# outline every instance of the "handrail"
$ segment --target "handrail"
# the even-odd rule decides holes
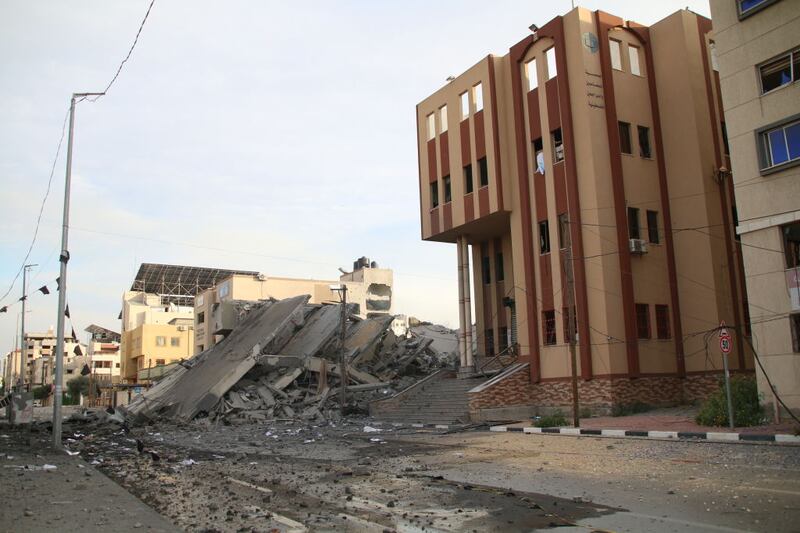
[[[510,345],[504,350],[492,357],[488,359],[480,365],[479,372],[485,375],[484,369],[488,366],[496,361],[500,363],[501,369],[507,367],[516,362],[519,354],[518,351],[518,346],[516,343]],[[504,364],[502,357],[511,355],[512,359],[508,363]]]

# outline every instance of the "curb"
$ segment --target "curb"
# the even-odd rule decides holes
[[[770,442],[786,444],[800,444],[800,436],[785,434],[761,434],[710,432],[653,431],[637,430],[606,429],[566,428],[549,427],[545,428],[513,426],[491,426],[489,432],[516,432],[528,434],[552,434],[556,435],[613,437],[617,438],[626,437],[657,439],[663,439],[724,442]]]
[[[426,429],[444,429],[446,430],[464,427],[463,425],[455,424],[443,424],[421,423],[403,423],[391,422],[391,423],[376,421],[372,421],[373,425],[380,426],[388,425],[396,428],[401,427],[409,427],[417,429],[425,428]]]

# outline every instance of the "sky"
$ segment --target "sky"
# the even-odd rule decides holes
[[[351,268],[353,259],[364,255],[395,272],[394,310],[457,328],[457,269],[455,245],[420,241],[420,227],[415,104],[490,53],[501,55],[527,34],[530,23],[542,24],[572,9],[570,0],[420,1],[238,1],[156,0],[134,52],[105,98],[77,105],[75,120],[67,297],[74,329],[84,338],[83,329],[93,323],[118,331],[122,296],[143,261],[259,271],[269,276],[338,279],[337,267]],[[150,0],[0,0],[0,296],[10,288],[31,242],[72,92],[99,92],[107,86],[132,43]],[[57,295],[34,292],[58,277],[66,150],[64,140],[32,253],[26,331],[42,331],[56,324]],[[588,0],[579,4],[648,25],[684,7],[709,17],[708,0]],[[12,350],[17,336],[22,285],[20,278],[0,306],[14,304],[0,318],[0,353]]]

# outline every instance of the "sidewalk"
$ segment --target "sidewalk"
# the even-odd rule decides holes
[[[22,531],[31,532],[78,531],[82,532],[127,531],[174,532],[179,530],[159,514],[78,457],[72,457],[49,448],[50,433],[32,433],[2,424],[0,428],[0,497],[4,503],[0,508],[0,532]]]

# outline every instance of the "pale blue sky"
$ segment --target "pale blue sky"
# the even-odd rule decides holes
[[[503,54],[527,33],[530,23],[542,24],[570,9],[570,1],[462,1],[226,2],[157,0],[134,54],[108,96],[95,103],[83,103],[77,108],[68,299],[77,332],[92,323],[119,330],[120,298],[142,261],[255,270],[274,276],[337,278],[337,266],[349,268],[356,257],[364,254],[395,271],[395,310],[453,326],[458,325],[455,246],[420,241],[414,105],[488,53]],[[149,0],[16,1],[1,0],[0,11],[0,295],[6,291],[28,248],[71,92],[102,90],[130,46]],[[61,153],[36,246],[29,261],[40,264],[32,273],[32,289],[57,278],[65,159]],[[707,0],[604,0],[579,3],[648,25],[686,6],[708,17]],[[55,323],[57,297],[32,294],[27,330],[42,330]],[[18,305],[0,316],[0,353],[13,348]],[[20,282],[0,306],[17,301]]]

